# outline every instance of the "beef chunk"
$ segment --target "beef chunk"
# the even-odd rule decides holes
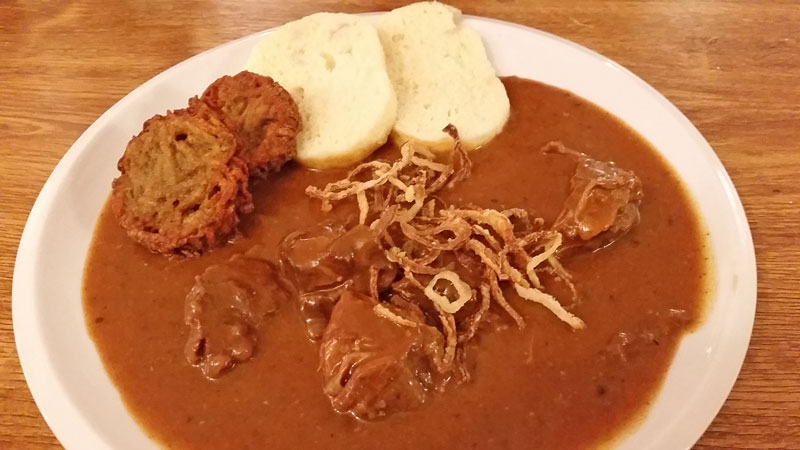
[[[425,402],[431,390],[442,388],[448,379],[447,371],[442,367],[443,347],[443,335],[435,328],[425,324],[421,312],[380,303],[371,297],[348,290],[344,292],[332,311],[330,322],[324,332],[320,346],[321,368],[324,379],[324,391],[337,412],[351,414],[360,419],[371,420],[397,412],[416,409]]]
[[[397,266],[387,260],[373,232],[366,225],[357,225],[349,230],[339,226],[326,224],[314,229],[295,233],[287,237],[281,244],[281,259],[288,272],[292,274],[297,287],[301,314],[306,324],[309,336],[316,340],[320,338],[326,326],[334,305],[345,290],[351,290],[367,294],[371,293],[370,283],[371,271],[377,273],[377,290],[383,290],[391,284],[397,273]]]
[[[345,264],[329,257],[329,249],[332,243],[346,232],[345,228],[338,224],[326,224],[317,227],[293,233],[284,238],[280,245],[281,260],[303,291],[311,291],[340,283],[344,280]]]
[[[245,254],[235,256],[223,264],[213,265],[196,278],[196,282],[186,298],[184,320],[189,329],[189,334],[185,349],[186,360],[199,368],[207,378],[217,378],[236,364],[246,361],[254,354],[258,341],[256,331],[264,318],[275,311],[288,295],[286,284],[273,264],[259,255],[260,249],[256,247]]]
[[[577,160],[577,166],[570,182],[570,192],[562,211],[554,224],[554,228],[563,233],[567,237],[593,249],[597,249],[607,246],[626,233],[639,222],[639,205],[643,196],[641,181],[633,172],[619,168],[614,163],[595,160],[584,154],[568,149],[559,143],[549,143],[545,150],[569,155]]]

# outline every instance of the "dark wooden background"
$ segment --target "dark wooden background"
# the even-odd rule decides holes
[[[758,307],[751,345],[739,379],[716,420],[697,444],[697,448],[800,448],[800,182],[800,4],[796,1],[552,1],[528,2],[517,0],[451,1],[464,12],[521,23],[562,36],[611,57],[653,85],[682,110],[709,141],[730,173],[747,211],[755,243],[758,265]],[[74,141],[104,111],[137,86],[172,65],[216,45],[319,11],[357,12],[387,10],[402,5],[401,1],[281,1],[277,0],[221,1],[9,1],[0,2],[0,449],[60,448],[31,398],[20,369],[14,345],[11,318],[11,280],[18,241],[33,202],[52,169]]]

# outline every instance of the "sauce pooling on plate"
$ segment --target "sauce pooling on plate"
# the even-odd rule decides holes
[[[99,218],[85,272],[84,307],[88,327],[107,370],[134,417],[158,443],[174,448],[344,448],[357,449],[530,448],[565,449],[595,445],[615,436],[643,414],[659,388],[680,339],[700,319],[705,291],[704,243],[695,211],[678,178],[648,143],[613,116],[573,94],[529,80],[505,78],[512,114],[502,133],[482,149],[470,153],[472,175],[439,194],[449,204],[496,209],[523,208],[549,225],[562,222],[575,226],[577,213],[565,218],[563,206],[575,200],[576,159],[539,150],[550,141],[561,141],[566,147],[590,156],[586,171],[603,166],[599,161],[615,161],[626,191],[594,200],[637,202],[638,223],[619,235],[606,235],[601,248],[576,249],[560,259],[579,293],[575,306],[558,288],[552,292],[587,326],[575,331],[541,306],[509,295],[508,300],[526,323],[523,329],[497,309],[491,332],[478,332],[468,368],[469,380],[445,388],[411,407],[369,422],[336,412],[322,387],[326,376],[320,369],[319,342],[310,338],[301,310],[291,300],[273,308],[246,331],[258,345],[247,350],[249,359],[211,381],[186,360],[184,353],[189,331],[184,323],[184,301],[202,272],[258,245],[259,256],[277,261],[279,244],[287,234],[330,220],[346,221],[359,212],[352,204],[337,206],[330,212],[320,211],[320,201],[305,195],[306,186],[321,186],[345,177],[347,171],[311,171],[292,164],[253,188],[255,213],[242,221],[242,238],[199,258],[177,260],[151,254],[125,236],[107,206]],[[407,339],[410,345],[428,340],[432,327],[410,334],[388,333],[392,340]],[[632,211],[618,219],[607,219],[603,229],[611,231],[631,224]],[[362,311],[370,300],[348,296],[347,311]],[[397,150],[386,148],[377,157],[393,156]],[[576,240],[592,226],[575,230]],[[345,333],[360,324],[341,325]],[[623,177],[630,170],[638,179]]]

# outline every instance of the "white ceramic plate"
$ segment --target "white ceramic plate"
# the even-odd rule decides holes
[[[103,114],[69,149],[43,188],[31,212],[19,246],[13,282],[13,322],[17,348],[28,385],[43,416],[62,444],[69,449],[144,449],[156,447],[131,418],[106,373],[84,324],[81,296],[82,271],[94,226],[116,172],[116,163],[131,136],[139,132],[144,121],[155,113],[179,107],[218,77],[242,71],[252,47],[268,32],[264,32],[233,41],[180,63],[140,86]],[[499,74],[525,77],[566,89],[597,104],[622,119],[654,145],[679,173],[694,199],[710,235],[716,282],[713,304],[704,325],[682,341],[662,389],[646,418],[632,433],[618,442],[621,449],[677,449],[690,447],[703,433],[725,400],[737,376],[748,345],[756,304],[756,270],[752,241],[744,211],[730,179],[712,149],[684,115],[653,88],[611,60],[575,44],[540,31],[490,19],[469,17],[465,20],[482,35]]]

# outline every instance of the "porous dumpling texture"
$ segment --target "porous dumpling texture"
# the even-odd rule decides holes
[[[462,23],[460,10],[438,2],[420,2],[396,9],[379,18],[377,27],[386,57],[389,75],[398,97],[398,115],[391,137],[399,144],[413,139],[440,151],[452,149],[453,141],[442,129],[452,123],[458,130],[462,145],[468,149],[473,149],[486,143],[501,131],[509,116],[509,100],[502,82],[496,75],[479,34]]]
[[[250,71],[273,78],[292,95],[300,111],[303,127],[297,138],[297,160],[304,165],[316,168],[342,167],[360,161],[386,142],[396,118],[397,101],[386,68],[383,50],[375,28],[363,18],[349,14],[318,13],[284,25],[265,37],[254,50],[247,67]]]

